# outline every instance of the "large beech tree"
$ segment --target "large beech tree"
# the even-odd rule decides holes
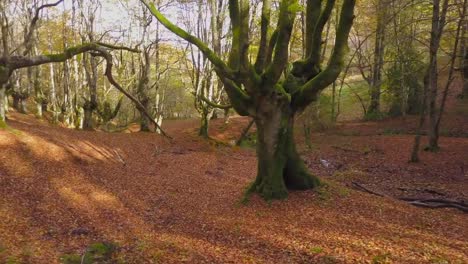
[[[279,2],[279,17],[276,26],[271,25],[272,0],[262,0],[260,40],[254,64],[249,51],[252,36],[249,36],[250,0],[229,0],[229,9],[232,34],[232,45],[228,60],[224,61],[202,41],[172,23],[162,15],[154,4],[141,0],[164,26],[175,34],[198,47],[214,66],[216,72],[223,83],[233,107],[240,115],[254,117],[258,138],[257,142],[258,170],[256,179],[250,187],[248,192],[257,192],[266,199],[278,199],[287,197],[288,189],[309,189],[319,185],[319,179],[309,172],[297,152],[293,137],[294,116],[316,99],[320,92],[335,81],[343,68],[344,58],[348,49],[347,41],[354,17],[355,0],[343,0],[336,33],[334,50],[323,69],[320,60],[322,41],[322,33],[335,5],[336,0],[308,0],[304,6],[306,14],[305,45],[306,59],[289,64],[288,48],[297,13],[302,8],[297,0],[283,0]]]

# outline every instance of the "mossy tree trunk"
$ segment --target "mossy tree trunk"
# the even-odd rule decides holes
[[[258,159],[257,174],[256,179],[248,191],[258,193],[266,199],[279,199],[286,198],[288,193],[288,189],[297,190],[304,190],[314,188],[320,184],[319,179],[311,174],[308,170],[297,151],[294,139],[294,113],[287,102],[281,103],[263,104],[258,115],[255,119],[255,123],[257,128],[257,153]],[[270,101],[276,102],[276,98]]]
[[[148,117],[144,115],[144,113],[140,110],[139,109],[140,115],[140,131],[145,132],[149,132],[151,131],[150,124],[151,122]],[[147,98],[142,98],[140,95],[140,101],[146,110],[148,111],[149,107],[149,99]]]
[[[250,116],[254,118],[258,129],[257,143],[258,175],[249,191],[259,193],[266,199],[278,199],[286,197],[289,189],[309,189],[318,185],[319,181],[308,172],[296,149],[293,138],[294,115],[316,100],[320,92],[334,82],[339,75],[344,65],[344,58],[348,50],[347,41],[354,17],[354,7],[357,0],[343,0],[341,5],[335,39],[335,46],[326,66],[322,69],[321,61],[322,41],[322,33],[335,5],[336,0],[307,0],[305,5],[306,13],[306,23],[304,47],[305,59],[294,62],[291,68],[287,68],[289,64],[289,49],[294,23],[301,6],[297,0],[280,0],[277,27],[272,29],[271,17],[273,0],[262,0],[261,26],[256,59],[254,64],[249,54],[251,28],[249,28],[252,13],[249,0],[229,0],[229,13],[231,20],[232,39],[230,52],[226,61],[200,39],[175,25],[160,13],[156,6],[144,0],[140,0],[166,28],[197,47],[211,63],[223,84],[233,109],[242,116]]]
[[[209,138],[209,129],[210,113],[213,110],[209,111],[211,110],[207,108],[203,108],[201,112],[201,123],[199,131],[199,136],[203,137],[204,138]]]
[[[145,48],[143,53],[140,57],[140,67],[139,78],[137,86],[137,90],[139,99],[144,108],[144,110],[149,112],[151,108],[152,104],[151,105],[150,99],[148,95],[150,88],[149,82],[150,70],[150,56],[151,46]],[[151,121],[143,112],[143,109],[140,109],[140,131],[148,132],[151,131],[150,125]]]

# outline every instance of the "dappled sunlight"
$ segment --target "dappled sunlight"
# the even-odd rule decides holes
[[[13,153],[8,156],[8,160],[6,159],[1,159],[0,162],[0,168],[5,170],[6,173],[12,177],[25,179],[26,178],[33,178],[35,174],[34,166],[32,161],[31,160],[27,160],[22,156],[15,153]]]
[[[50,259],[58,259],[59,255],[57,251],[57,246],[55,242],[50,240],[46,240],[43,236],[47,227],[37,226],[34,218],[29,215],[24,205],[19,204],[2,199],[0,203],[0,262],[5,259],[14,257],[17,261],[24,260],[17,263],[39,263],[38,260],[42,260],[42,263],[51,263]]]
[[[66,153],[63,148],[40,137],[32,135],[26,132],[22,132],[21,136],[18,137],[18,141],[24,144],[23,147],[29,149],[32,154],[38,157],[43,157],[57,161],[65,160],[66,156]]]
[[[99,241],[110,241],[120,245],[119,254],[130,263],[140,263],[144,260],[166,263],[232,262],[289,263],[319,261],[323,258],[345,262],[350,259],[358,263],[371,262],[374,257],[388,256],[388,260],[398,263],[424,261],[440,258],[463,261],[466,257],[462,252],[468,245],[463,239],[463,216],[451,211],[425,211],[388,198],[378,198],[350,190],[341,183],[334,184],[330,178],[324,180],[332,186],[324,191],[291,192],[288,200],[269,204],[254,195],[246,206],[240,204],[244,189],[255,176],[256,163],[254,150],[216,146],[195,137],[160,146],[154,135],[141,133],[133,135],[39,129],[28,130],[23,128],[20,134],[0,131],[0,174],[0,190],[8,199],[0,200],[0,243],[7,241],[8,255],[23,256],[30,252],[43,263],[67,253],[81,254],[89,244]],[[347,168],[356,179],[371,173],[361,174]],[[457,222],[459,227],[439,230],[442,224],[453,226]],[[335,174],[333,181],[342,179]]]
[[[17,135],[8,134],[8,132],[0,133],[0,147],[21,148],[27,151],[32,155],[45,159],[56,161],[61,161],[75,157],[90,162],[98,161],[118,163],[122,163],[122,151],[117,148],[113,149],[97,145],[86,140],[77,140],[75,139],[71,142],[67,142],[63,139],[58,138],[51,141],[41,136],[22,131]],[[33,160],[33,156],[29,157]]]
[[[73,177],[63,178],[55,178],[51,180],[52,184],[64,201],[69,205],[76,210],[77,213],[88,220],[90,225],[97,230],[101,230],[104,234],[111,235],[117,230],[123,231],[117,236],[124,240],[127,235],[139,236],[151,232],[150,226],[137,216],[128,208],[114,195],[95,185],[88,183],[85,177],[77,175]]]

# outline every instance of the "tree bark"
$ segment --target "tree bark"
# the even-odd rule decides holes
[[[462,98],[468,98],[468,35],[467,37],[468,31],[468,19],[465,17],[462,28],[461,37],[461,42],[460,49],[461,51],[460,68],[462,72],[463,84]]]
[[[429,143],[425,150],[436,151],[439,149],[438,141],[439,137],[439,130],[437,124],[437,119],[440,109],[437,108],[438,86],[438,71],[437,56],[440,45],[441,38],[444,30],[447,12],[448,10],[448,0],[443,0],[441,11],[440,8],[440,0],[433,0],[433,11],[431,35],[430,48],[430,61],[428,73],[428,102],[429,130],[428,128]]]
[[[380,113],[380,100],[382,77],[382,70],[384,62],[384,52],[385,48],[384,44],[385,38],[385,20],[386,14],[385,9],[386,5],[383,0],[379,0],[377,6],[378,13],[377,16],[377,21],[376,36],[374,50],[374,59],[372,72],[371,87],[371,102],[367,113]]]
[[[207,138],[209,138],[209,122],[211,118],[210,109],[206,108],[203,108],[201,114],[201,123],[199,131],[199,136],[200,136],[206,139]]]
[[[293,130],[294,126],[294,113],[287,105],[282,107],[274,104],[262,104],[262,115],[255,117],[255,122],[257,129],[257,155],[258,159],[257,176],[249,191],[259,193],[264,199],[282,199],[287,197],[288,193],[288,189],[295,190],[304,190],[314,188],[320,184],[319,179],[308,172],[307,168],[297,152],[294,140]]]
[[[0,85],[0,128],[4,126],[5,126],[6,117],[5,110],[5,89],[6,91],[5,86],[4,84]]]

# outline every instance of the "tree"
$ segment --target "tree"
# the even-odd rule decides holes
[[[188,72],[191,79],[195,97],[194,105],[201,117],[201,122],[199,132],[200,137],[209,138],[209,120],[215,116],[215,108],[226,109],[230,109],[229,105],[224,106],[220,104],[223,88],[222,82],[217,77],[213,70],[213,65],[209,62],[208,58],[198,51],[194,45],[191,43],[188,47],[190,52],[191,61],[191,65],[187,67]],[[226,0],[214,0],[204,1],[198,0],[197,3],[187,3],[192,7],[198,9],[198,15],[196,19],[194,27],[188,32],[193,32],[193,35],[206,43],[211,43],[212,49],[216,55],[222,57],[223,53],[223,45],[226,39],[222,37],[225,33],[223,31],[225,19]],[[190,28],[190,16],[188,15],[186,21],[186,27]]]
[[[413,162],[419,162],[419,150],[422,131],[426,116],[427,113],[429,117],[429,144],[428,149],[436,150],[438,147],[436,138],[438,138],[438,132],[433,129],[436,122],[437,113],[436,112],[436,104],[438,85],[438,69],[437,56],[439,51],[441,38],[445,25],[447,11],[448,9],[448,0],[443,0],[442,9],[441,9],[441,0],[432,0],[432,21],[429,54],[429,63],[424,78],[424,89],[422,101],[423,109],[420,116],[418,132],[416,135],[410,160]]]
[[[369,106],[368,113],[371,114],[375,114],[380,112],[380,104],[382,77],[382,71],[384,63],[385,39],[385,35],[386,19],[388,3],[385,2],[385,0],[378,0],[376,7],[377,14],[376,25],[375,39],[374,52],[374,57],[371,74],[370,81],[370,88],[371,102]]]
[[[322,33],[335,5],[335,0],[328,0],[322,8],[322,0],[308,0],[306,4],[306,16],[305,45],[306,59],[296,61],[290,66],[288,59],[291,34],[297,13],[301,8],[297,0],[282,0],[279,4],[279,15],[276,27],[272,28],[271,13],[272,2],[268,0],[262,1],[260,38],[255,63],[251,63],[249,49],[251,39],[249,32],[250,4],[248,0],[229,0],[229,7],[232,35],[232,45],[227,61],[224,61],[202,41],[169,21],[154,5],[141,0],[164,26],[175,34],[196,46],[212,63],[218,76],[222,81],[233,107],[240,115],[254,117],[257,130],[257,149],[258,167],[257,176],[247,192],[257,192],[266,199],[278,199],[287,197],[288,189],[304,190],[318,186],[321,181],[310,173],[298,154],[293,137],[293,131],[295,115],[316,99],[319,92],[335,81],[342,69],[348,48],[347,41],[354,17],[355,0],[344,0],[341,9],[339,22],[337,27],[334,50],[327,64],[323,70],[320,63],[322,40]]]
[[[467,37],[468,31],[468,20],[465,13],[465,16],[461,16],[462,20],[462,26],[460,36],[461,34],[460,53],[460,68],[463,81],[463,88],[462,95],[460,95],[464,98],[468,98],[468,35]],[[465,10],[460,13],[466,12],[466,10]]]

